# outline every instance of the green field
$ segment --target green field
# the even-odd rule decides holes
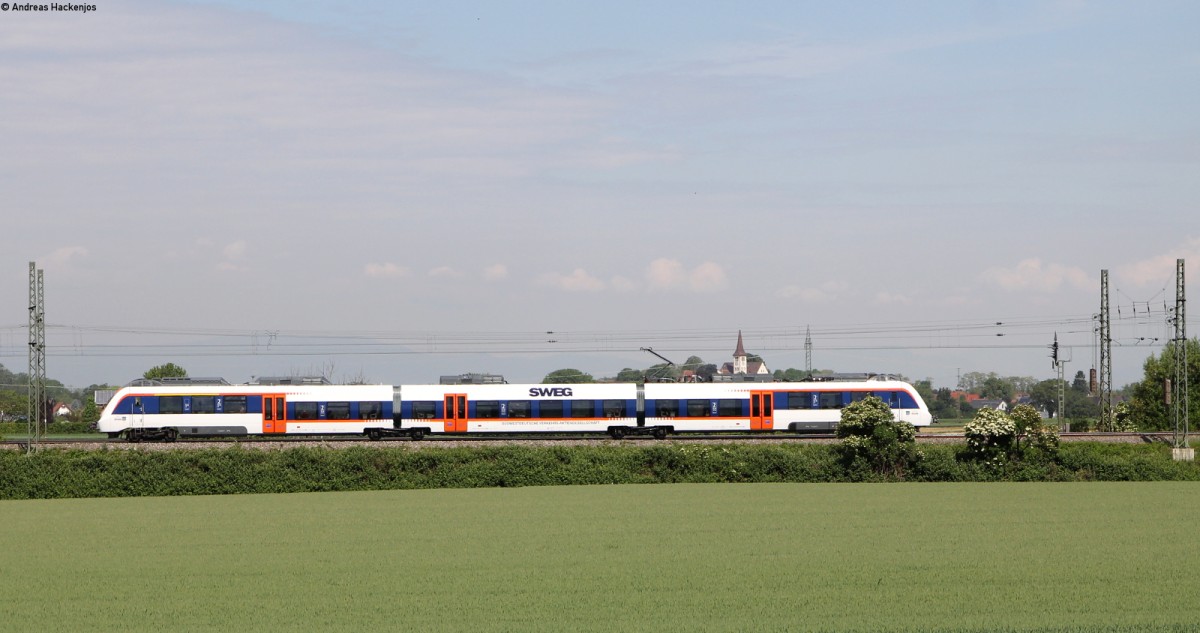
[[[1191,631],[1200,620],[1196,579],[1200,565],[1198,484],[1168,483],[975,484],[736,484],[564,487],[21,501],[0,501],[0,630],[141,631],[510,631]]]

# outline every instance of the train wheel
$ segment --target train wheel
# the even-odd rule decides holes
[[[660,440],[666,439],[668,435],[668,429],[661,427],[653,429],[652,433],[653,437]]]
[[[367,430],[366,434],[369,439],[373,441],[377,441],[382,439],[382,433],[380,430],[372,428]]]
[[[175,442],[178,436],[178,432],[177,429],[172,428],[164,429],[163,440],[166,442]]]
[[[609,433],[612,438],[618,440],[625,438],[625,430],[621,428],[616,427],[609,430]]]
[[[420,429],[415,429],[410,432],[410,436],[412,440],[418,441],[423,439],[424,435],[424,430]]]

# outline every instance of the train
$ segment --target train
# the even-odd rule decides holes
[[[551,433],[606,434],[616,439],[643,434],[662,439],[673,433],[712,433],[831,432],[836,428],[843,407],[873,394],[888,404],[897,419],[921,428],[934,422],[927,405],[911,383],[884,379],[842,382],[578,384],[341,385],[302,380],[279,380],[232,385],[223,380],[137,381],[117,391],[103,409],[97,427],[111,438],[172,441],[180,437],[361,435],[373,440],[391,437],[423,438],[428,435],[469,435],[480,434],[531,435]]]

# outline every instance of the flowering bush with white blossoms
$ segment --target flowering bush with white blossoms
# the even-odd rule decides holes
[[[969,451],[977,455],[985,457],[997,454],[1009,454],[1016,443],[1017,431],[1016,423],[1004,412],[994,409],[985,408],[978,411],[973,419],[964,426],[964,433]]]
[[[1056,455],[1059,445],[1058,429],[1044,423],[1037,411],[1029,405],[1017,405],[1010,415],[995,409],[981,409],[971,421],[963,427],[969,452],[977,459],[992,460],[1001,460],[1007,458]]]
[[[836,431],[837,437],[842,438],[841,453],[847,464],[864,463],[877,473],[893,476],[903,476],[904,472],[924,456],[916,447],[916,431],[913,425],[904,421],[898,421],[889,405],[876,396],[868,396],[862,400],[853,403],[842,409],[841,420]]]

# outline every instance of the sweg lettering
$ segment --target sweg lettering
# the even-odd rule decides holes
[[[571,388],[564,388],[558,387],[556,388],[540,387],[529,388],[529,395],[532,397],[571,397],[573,393]]]

